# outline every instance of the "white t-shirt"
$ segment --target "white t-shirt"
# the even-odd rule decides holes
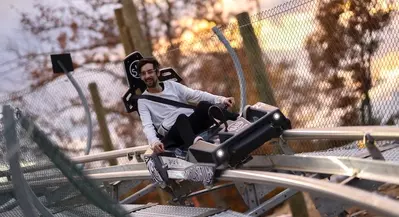
[[[173,125],[180,114],[184,114],[188,116],[194,113],[192,109],[178,107],[145,99],[138,99],[138,111],[142,122],[143,130],[150,146],[159,141],[154,128],[154,124],[158,132],[165,137],[166,133]],[[164,81],[164,90],[159,93],[151,93],[146,90],[143,94],[156,96],[180,102],[188,104],[189,103],[197,104],[201,101],[207,101],[211,103],[222,103],[225,97],[211,94],[203,91],[191,89],[186,86],[174,81]]]

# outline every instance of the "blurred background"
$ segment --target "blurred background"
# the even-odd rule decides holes
[[[121,99],[128,87],[122,62],[125,56],[134,51],[140,51],[144,56],[153,55],[159,59],[163,67],[173,67],[182,77],[187,86],[208,91],[216,94],[235,97],[238,105],[240,97],[238,80],[234,64],[226,49],[211,30],[213,26],[218,26],[234,48],[241,62],[247,86],[247,104],[253,104],[259,101],[278,106],[292,122],[294,128],[326,127],[356,125],[397,125],[399,120],[399,3],[394,0],[208,0],[75,0],[69,1],[51,0],[3,0],[0,9],[0,105],[11,104],[32,116],[40,127],[70,156],[83,155],[86,143],[87,131],[83,107],[76,91],[65,75],[53,75],[50,54],[71,52],[75,69],[73,75],[85,93],[92,113],[94,135],[91,153],[144,145],[146,142],[137,113],[127,113]],[[297,152],[323,150],[360,141],[303,141],[288,144]],[[271,154],[276,153],[272,145],[266,144],[252,154]],[[216,206],[236,194],[230,189],[223,193]],[[106,130],[98,125],[99,108],[106,122]],[[109,165],[110,161],[84,165],[89,168]],[[113,163],[122,164],[129,162],[125,157]],[[246,208],[237,200],[237,210]]]

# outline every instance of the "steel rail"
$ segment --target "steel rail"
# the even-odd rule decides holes
[[[20,166],[20,144],[19,140],[17,136],[16,120],[14,118],[14,110],[9,106],[4,106],[3,109],[6,117],[4,119],[4,127],[5,125],[4,137],[6,141],[7,154],[7,158],[9,163],[12,177],[11,181],[15,190],[16,198],[20,204],[24,214],[28,213],[32,216],[39,216],[33,209],[29,210],[32,204],[42,216],[47,217],[53,217],[52,213],[48,210],[36,196],[35,194],[29,186],[24,176]],[[27,203],[32,203],[28,205]]]
[[[148,146],[137,146],[139,147],[135,147],[105,152],[87,155],[83,156],[75,157],[71,157],[71,161],[75,162],[76,163],[84,163],[105,160],[114,159],[122,157],[127,157],[128,154],[135,153],[143,153],[147,150]],[[43,162],[45,163],[40,163],[40,165],[32,165],[24,167],[21,167],[21,170],[25,173],[35,172],[38,171],[55,168],[54,164],[50,162]],[[10,171],[8,170],[2,170],[4,171],[0,171],[0,177],[2,176],[6,176],[10,175]]]
[[[388,161],[375,161],[367,160],[355,157],[348,158],[346,157],[331,157],[291,155],[278,155],[274,156],[253,156],[253,160],[249,161],[242,167],[243,169],[260,170],[268,170],[275,169],[307,172],[351,176],[355,176],[359,178],[396,184],[399,184],[399,165]],[[142,170],[146,169],[145,163],[135,163],[133,164],[111,166],[103,168],[90,169],[82,171],[86,174],[93,174],[128,171]],[[58,173],[53,179],[52,184],[67,182],[64,179],[60,178]],[[27,176],[27,181],[34,181],[35,182],[39,181],[37,176],[32,180]],[[1,186],[0,191],[3,189]]]
[[[376,140],[386,140],[399,139],[399,127],[379,126],[367,126],[365,127],[346,127],[324,128],[319,129],[315,128],[305,129],[298,129],[286,130],[283,134],[283,138],[288,140],[313,139],[341,139],[345,140],[350,139],[363,139],[364,135],[368,133]],[[92,162],[94,161],[107,160],[126,156],[131,153],[143,153],[150,147],[147,145],[135,147],[106,152],[93,154],[85,156],[73,157],[72,160],[78,163]]]
[[[84,163],[97,161],[113,159],[121,157],[127,157],[127,155],[131,153],[135,153],[140,152],[138,153],[143,153],[150,147],[146,145],[145,146],[141,146],[128,148],[118,150],[110,151],[99,153],[83,156],[76,157],[72,157],[71,160],[77,163]]]
[[[235,51],[232,47],[230,43],[226,38],[221,30],[216,26],[212,28],[212,30],[225,47],[232,59],[236,70],[237,76],[239,82],[240,92],[240,106],[239,113],[243,112],[247,102],[246,92],[247,94],[246,87],[246,83],[243,70],[239,59]]]
[[[93,126],[91,117],[90,112],[90,108],[89,108],[87,100],[81,88],[78,83],[74,78],[71,72],[69,72],[60,60],[56,61],[63,71],[67,76],[76,90],[80,99],[81,99],[85,112],[86,121],[87,127],[87,138],[85,150],[84,152],[87,156],[90,152],[92,144],[93,130]],[[81,165],[81,168],[83,168],[83,165]]]
[[[345,126],[343,127],[319,128],[313,128],[293,129],[284,131],[282,137],[286,140],[304,140],[323,139],[346,140],[358,140],[364,138],[365,134],[369,134],[376,140],[394,140],[399,139],[399,127],[393,126]]]
[[[151,177],[148,171],[149,170],[139,170],[135,171],[112,172],[107,173],[89,174],[85,175],[90,179],[94,181],[104,182],[105,181],[114,181],[137,180],[147,180],[151,179]],[[58,177],[60,178],[55,178],[44,180],[39,180],[41,181],[36,180],[28,183],[31,188],[50,186],[51,185],[55,185],[69,183],[69,180],[65,177]],[[0,185],[0,194],[3,193],[13,191],[13,187],[11,183],[9,184],[4,184]],[[79,178],[77,176],[76,179],[78,181]]]
[[[253,159],[242,166],[243,169],[258,170],[269,170],[276,169],[280,170],[297,171],[316,173],[340,175],[358,177],[358,178],[395,184],[399,184],[399,164],[388,161],[376,161],[364,159],[357,157],[336,157],[331,156],[327,157],[302,155],[276,155],[274,156],[253,156]],[[127,171],[146,170],[146,166],[145,163],[135,163],[131,164],[121,165],[84,170],[84,174],[93,174],[119,172]],[[55,183],[65,182],[61,180],[58,173],[53,179]],[[28,181],[39,181],[36,175],[32,180],[27,175],[27,181]],[[398,147],[392,145],[387,147],[383,147],[382,150]]]
[[[138,163],[136,164],[127,164],[123,165],[111,166],[100,168],[89,169],[83,170],[83,173],[87,175],[90,174],[96,174],[105,173],[118,172],[129,171],[142,170],[146,170],[147,168],[145,164],[146,163]],[[61,173],[56,173],[58,174],[50,175],[51,176],[44,174],[35,175],[25,174],[25,178],[28,183],[33,186],[39,186],[44,185],[41,183],[54,184],[61,184],[66,183],[69,181],[65,179]],[[8,190],[12,183],[11,181],[7,181],[0,184],[0,194]],[[54,180],[52,181],[46,181],[48,180]]]
[[[238,181],[262,184],[270,184],[299,190],[323,195],[327,197],[331,197],[335,199],[342,200],[342,202],[349,203],[363,208],[383,216],[390,216],[394,217],[399,216],[399,209],[397,209],[399,203],[392,199],[373,193],[362,190],[356,188],[311,178],[293,175],[270,172],[259,171],[239,170],[226,170],[221,175],[219,180]]]
[[[298,129],[286,130],[283,134],[283,138],[288,140],[313,139],[341,139],[345,140],[350,139],[363,139],[364,135],[368,132],[375,140],[386,140],[399,139],[399,127],[379,126],[366,126],[364,127],[346,127],[324,128],[319,129],[315,128],[303,129]],[[148,145],[141,146],[135,147],[106,152],[93,154],[85,156],[73,157],[72,161],[79,163],[92,162],[94,161],[107,160],[127,156],[128,154],[137,152],[144,153],[149,147]]]
[[[219,180],[246,182],[280,186],[308,192],[311,192],[352,204],[384,216],[399,216],[399,209],[397,209],[399,203],[387,197],[355,188],[312,178],[294,175],[271,172],[244,170],[227,170],[222,172],[220,177],[216,178]],[[89,174],[88,177],[95,181],[137,180],[151,179],[149,172],[146,170],[138,170],[140,171],[119,172],[95,174]],[[169,177],[172,179],[178,179],[184,176],[182,171],[168,171]],[[50,182],[58,181],[60,180],[47,180]]]
[[[367,126],[363,127],[345,127],[323,128],[319,129],[315,128],[303,129],[296,129],[288,130],[284,131],[282,137],[286,140],[302,140],[325,139],[346,140],[350,139],[354,140],[363,139],[364,135],[368,133],[376,140],[384,140],[399,139],[399,128],[392,126]],[[113,159],[126,156],[132,153],[143,153],[149,148],[148,144],[143,146],[141,146],[105,152],[76,157],[71,158],[72,161],[78,163],[84,163],[105,160]],[[21,168],[25,172],[30,172],[45,169],[51,168],[51,165],[42,165],[40,166],[31,166],[28,168]],[[9,174],[9,171],[0,171],[0,176],[5,176]]]
[[[394,184],[399,184],[399,164],[396,162],[371,160],[353,157],[318,156],[283,155],[278,155],[274,156],[254,156],[252,160],[241,168],[254,170],[267,168],[268,170],[272,169],[292,171],[297,171],[315,173],[340,175],[357,177],[357,178],[389,183]]]
[[[29,189],[28,190],[29,186],[27,186],[22,172],[20,166],[20,152],[19,154],[20,145],[18,140],[16,126],[16,122],[14,118],[14,111],[11,106],[5,105],[7,106],[3,106],[4,117],[3,122],[5,130],[4,131],[4,137],[7,151],[6,156],[7,160],[10,165],[10,170],[12,177],[12,182],[11,186],[15,196],[15,199],[18,201],[23,214],[26,216],[30,216],[35,217],[39,216],[36,210],[34,205],[38,204],[37,201],[43,206],[38,200],[34,202],[35,196]]]

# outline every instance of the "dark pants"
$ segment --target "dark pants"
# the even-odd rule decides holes
[[[211,126],[212,126],[213,122],[208,115],[208,108],[214,104],[205,101],[201,101],[194,110],[194,111],[188,118],[186,115],[182,114],[177,117],[176,121],[167,134],[162,140],[165,147],[165,149],[173,147],[179,147],[184,149],[188,149],[192,145],[195,138],[198,134],[206,130]]]

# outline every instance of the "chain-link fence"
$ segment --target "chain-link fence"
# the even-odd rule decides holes
[[[352,1],[336,0],[329,4],[313,0],[294,0],[277,7],[249,17],[244,14],[237,15],[237,21],[220,28],[238,55],[245,76],[247,104],[253,104],[259,101],[277,105],[292,122],[294,128],[327,127],[346,125],[382,124],[387,125],[396,124],[399,118],[398,101],[399,66],[397,62],[399,47],[398,33],[399,29],[398,2],[379,1],[375,7],[368,1]],[[87,137],[84,109],[75,89],[65,76],[61,76],[37,89],[9,95],[1,100],[1,104],[11,104],[30,114],[42,129],[49,134],[70,155],[83,155]],[[154,54],[160,61],[163,67],[173,67],[183,78],[187,86],[204,90],[220,95],[234,96],[239,106],[240,93],[238,77],[231,57],[214,33],[210,29],[207,33],[183,37],[179,42],[165,49],[156,50]],[[146,144],[139,119],[136,113],[130,114],[125,111],[121,98],[127,89],[125,74],[122,63],[111,63],[103,67],[83,68],[78,69],[72,74],[81,86],[89,102],[92,115],[94,135],[92,153],[103,151],[103,135],[99,128],[97,118],[88,86],[93,82],[97,84],[104,109],[112,143],[115,149]],[[291,144],[295,151],[302,152],[342,145],[352,141],[338,142],[316,142],[308,141]],[[271,146],[265,146],[260,153],[271,153]],[[127,159],[120,159],[119,163],[124,163]]]
[[[77,91],[66,76],[61,76],[51,82],[31,91],[22,92],[17,95],[11,95],[6,99],[1,102],[1,104],[11,104],[31,116],[42,129],[60,146],[63,151],[70,156],[79,156],[84,155],[88,137],[87,122],[83,105]],[[121,98],[127,89],[126,83],[126,79],[121,65],[113,65],[98,69],[78,69],[72,73],[73,76],[81,88],[89,104],[91,118],[93,125],[92,131],[93,135],[90,154],[104,152],[103,143],[104,138],[100,129],[94,104],[92,94],[89,89],[89,84],[96,84],[98,92],[100,96],[103,111],[107,113],[105,118],[110,132],[109,134],[113,149],[118,149],[143,144],[143,141],[134,141],[134,124],[141,125],[135,118],[126,112],[123,104]],[[87,168],[103,165],[108,165],[108,161],[101,163],[92,163],[86,164]],[[122,158],[120,163],[127,162],[127,159]]]
[[[398,99],[399,65],[393,61],[399,56],[398,37],[399,26],[398,3],[393,1],[338,1],[294,0],[250,17],[243,14],[238,15],[235,22],[221,28],[225,36],[230,42],[238,56],[242,65],[247,87],[246,95],[248,105],[260,101],[276,105],[291,119],[294,128],[311,128],[356,125],[392,125],[398,123]],[[233,96],[239,100],[239,85],[232,58],[215,35],[210,32],[192,40],[180,42],[167,52],[160,52],[156,55],[162,60],[164,65],[172,65],[184,76],[189,86],[194,86],[217,94]],[[345,145],[354,141],[303,141],[289,143],[297,153]],[[272,153],[272,146],[266,145],[254,153]]]

